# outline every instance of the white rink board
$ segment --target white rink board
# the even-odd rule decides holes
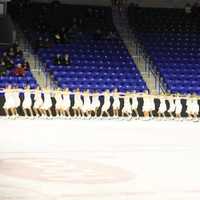
[[[200,198],[200,123],[185,122],[131,121],[133,122],[119,121],[71,121],[57,120],[53,121],[37,120],[33,121],[29,120],[22,120],[14,121],[0,120],[0,199],[3,200],[118,200],[186,200],[190,199],[195,200]]]

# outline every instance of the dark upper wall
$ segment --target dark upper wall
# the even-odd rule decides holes
[[[175,8],[179,8],[184,7],[187,2],[188,4],[188,2],[192,4],[199,0],[126,0],[130,3],[135,2],[133,3],[138,3],[140,6],[145,7],[158,7]],[[111,0],[60,0],[60,2],[72,4],[87,5],[103,5],[107,6],[111,5]],[[52,2],[52,0],[33,0],[31,1],[44,2]]]
[[[0,45],[7,45],[12,43],[13,41],[13,34],[14,28],[11,18],[8,16],[4,17],[0,17]]]
[[[69,4],[78,5],[95,5],[104,6],[108,6],[110,5],[110,1],[108,0],[59,0],[60,2]],[[49,3],[53,1],[51,0],[32,0],[32,2],[44,2]]]

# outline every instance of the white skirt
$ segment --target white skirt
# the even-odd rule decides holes
[[[21,102],[19,97],[17,95],[15,99],[13,99],[13,106],[14,108],[18,108],[20,106]]]
[[[22,105],[23,108],[26,109],[31,109],[32,103],[31,97],[26,97],[23,102]]]
[[[164,113],[167,109],[166,103],[165,102],[161,102],[161,103],[158,110],[159,113]]]
[[[59,110],[60,108],[61,110],[63,106],[63,102],[62,99],[56,99],[56,101],[55,108]]]
[[[50,98],[46,98],[44,101],[43,106],[42,104],[42,109],[47,110],[51,108],[52,104],[52,102]]]
[[[125,101],[123,108],[122,109],[122,113],[132,113],[132,108],[130,103],[126,103]]]
[[[86,104],[85,102],[82,108],[83,112],[86,112],[91,110],[91,106],[90,102],[87,102]]]
[[[120,100],[119,99],[115,99],[112,106],[114,110],[119,109],[120,109]]]
[[[144,103],[142,109],[143,112],[150,112],[152,109],[153,111],[152,106],[150,101],[144,101]]]
[[[186,112],[189,114],[190,113],[194,113],[192,114],[197,113],[199,113],[199,107],[198,103],[191,103],[193,104],[189,104],[188,103]]]
[[[62,102],[62,109],[65,110],[66,110],[70,109],[71,105],[71,102],[69,97],[65,97],[64,95]]]
[[[77,100],[76,99],[73,107],[73,109],[79,109],[77,108],[82,109],[83,105],[83,103],[81,99]]]
[[[131,104],[132,110],[136,110],[138,107],[138,100],[136,99],[132,99],[132,106]]]
[[[102,111],[108,111],[111,105],[110,102],[105,102],[102,107]]]
[[[197,113],[198,115],[199,111],[199,106],[196,102],[194,105],[193,103],[192,109],[192,113]]]
[[[174,113],[176,108],[174,103],[172,104],[170,104],[168,111],[168,112],[172,113],[173,111]]]
[[[6,97],[5,100],[5,102],[3,106],[4,109],[8,109],[13,108],[14,104],[13,99],[12,97]]]
[[[35,100],[33,107],[33,108],[38,109],[43,107],[43,103],[44,103],[41,97],[36,99]]]
[[[182,105],[180,104],[181,105],[176,105],[175,108],[175,112],[176,114],[180,114],[182,111]]]
[[[91,110],[95,111],[97,109],[100,107],[100,102],[97,98],[97,100],[92,101],[91,106]]]

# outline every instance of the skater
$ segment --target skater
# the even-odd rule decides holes
[[[62,114],[64,114],[62,109],[63,103],[63,99],[62,92],[60,88],[58,88],[54,91],[54,95],[56,102],[55,107],[56,117],[60,117],[65,115]]]
[[[122,109],[122,116],[125,117],[126,117],[126,116],[130,118],[131,116],[132,118],[132,109],[130,101],[131,96],[130,92],[126,92],[124,95],[123,100],[124,98],[124,105]]]
[[[42,97],[42,93],[40,88],[39,86],[33,91],[34,97],[34,101],[33,110],[34,112],[36,117],[39,117],[43,115],[43,109],[42,109],[44,101],[43,101]]]
[[[10,85],[8,85],[3,91],[5,99],[5,102],[3,106],[5,113],[7,117],[14,116],[15,112],[14,114],[13,106],[14,102],[13,104],[13,96],[12,92],[13,94],[12,86]]]
[[[51,107],[52,107],[51,92],[50,88],[49,87],[45,87],[47,88],[44,88],[42,92],[44,96],[44,102],[42,106],[42,111],[44,115],[44,116],[49,117],[47,116],[52,117]]]
[[[103,94],[104,98],[104,102],[101,110],[101,115],[102,117],[105,113],[106,117],[110,117],[110,115],[108,111],[109,110],[111,105],[110,98],[110,94],[109,90],[106,90]]]
[[[30,85],[27,85],[24,90],[24,99],[22,103],[22,107],[24,114],[25,118],[26,117],[30,116],[28,115],[33,116],[33,112],[31,106],[32,108],[32,103],[31,94]]]
[[[99,97],[100,95],[96,90],[92,95],[91,111],[91,114],[94,113],[94,117],[97,117],[98,115],[98,111],[100,107],[100,102]]]
[[[70,111],[71,105],[70,92],[68,88],[64,89],[66,90],[63,90],[62,95],[63,93],[62,107],[62,111],[64,115],[65,113],[65,116],[70,117]]]
[[[160,103],[158,111],[158,116],[161,120],[162,117],[165,118],[165,113],[167,109],[165,96],[164,95],[160,95],[162,96],[159,96]]]
[[[151,98],[148,92],[149,91],[146,91],[143,96],[143,105],[142,109],[144,116],[145,119],[150,119],[150,116],[152,108],[151,102]]]
[[[82,110],[83,106],[83,102],[81,98],[81,93],[79,88],[75,90],[74,93],[74,107],[73,105],[74,116],[77,117],[83,116],[83,112]]]
[[[174,101],[175,98],[173,94],[172,96],[168,96],[167,99],[169,103],[169,109],[167,111],[170,115],[171,119],[174,119],[174,115],[175,109],[176,108],[175,105],[175,99]]]
[[[112,96],[114,101],[113,102],[112,108],[113,106],[113,116],[115,117],[119,117],[120,103],[120,95],[118,91],[118,89],[115,89],[112,94]]]
[[[131,103],[132,113],[134,113],[135,117],[138,118],[139,116],[137,109],[138,107],[138,100],[137,95],[135,91],[133,91],[133,93],[131,95],[132,105]]]
[[[87,91],[84,91],[82,95],[83,99],[83,108],[82,109],[85,117],[91,117],[91,102],[90,95],[91,95],[89,90],[85,90]]]
[[[177,94],[175,100],[175,110],[176,118],[179,119],[181,118],[182,107],[181,98],[179,94]]]

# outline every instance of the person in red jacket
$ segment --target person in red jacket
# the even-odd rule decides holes
[[[25,74],[25,70],[23,66],[21,65],[23,64],[17,64],[17,65],[13,72],[15,76],[24,76]]]

